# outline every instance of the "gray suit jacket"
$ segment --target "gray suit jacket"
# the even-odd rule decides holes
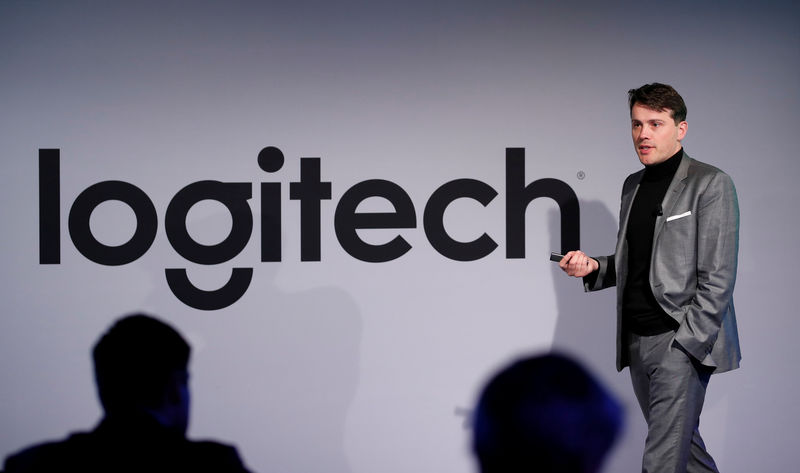
[[[674,338],[685,350],[704,365],[715,368],[716,373],[738,368],[741,357],[732,295],[737,271],[739,212],[735,188],[729,176],[713,166],[695,160],[685,154],[662,202],[663,215],[656,218],[649,280],[652,291],[662,309],[680,324]],[[616,250],[614,255],[594,258],[600,262],[599,272],[584,279],[585,290],[590,291],[617,286],[617,369],[621,370],[628,365],[627,351],[622,330],[622,299],[628,268],[626,235],[629,213],[643,174],[643,170],[628,176],[623,186]]]

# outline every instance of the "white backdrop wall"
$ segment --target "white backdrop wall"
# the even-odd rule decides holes
[[[614,371],[614,303],[612,291],[584,295],[578,281],[564,277],[546,257],[560,242],[558,210],[552,200],[538,199],[527,208],[525,259],[506,259],[505,149],[526,148],[526,183],[545,177],[563,180],[580,200],[583,249],[599,255],[613,252],[621,180],[640,167],[630,144],[626,90],[651,81],[672,83],[689,104],[687,152],[728,172],[738,187],[741,211],[740,264],[735,294],[744,359],[742,369],[712,378],[701,426],[710,448],[724,472],[795,472],[799,422],[796,339],[800,326],[791,294],[796,276],[800,161],[796,158],[800,9],[791,2],[671,2],[662,4],[573,2],[183,2],[0,1],[0,199],[3,315],[0,319],[0,456],[33,442],[92,427],[100,415],[92,381],[89,349],[99,333],[121,314],[141,310],[160,315],[185,333],[194,347],[191,436],[235,441],[247,463],[256,471],[367,473],[474,471],[466,419],[478,389],[494,369],[523,353],[562,348],[589,364],[622,400],[628,412],[626,431],[607,465],[608,472],[637,471],[645,430],[625,372]],[[166,206],[182,187],[200,180],[251,183],[254,230],[245,250],[228,262],[206,266],[189,262],[171,246],[164,229]],[[120,266],[98,265],[80,254],[70,237],[66,221],[73,203],[83,189],[107,179],[125,181],[142,189],[157,208],[158,228],[153,246],[139,259]],[[380,245],[400,234],[412,247],[404,256],[385,263],[363,263],[343,250],[334,231],[335,206],[350,187],[369,178],[391,180],[409,193],[416,212],[415,228],[358,230],[364,241]],[[500,246],[486,257],[467,263],[445,258],[430,245],[422,225],[426,201],[438,186],[460,177],[483,181],[499,193],[487,207],[466,198],[454,202],[445,214],[444,225],[455,239],[468,242],[486,231]],[[321,201],[321,261],[300,261],[300,202],[289,199],[290,183],[299,181],[301,157],[320,157],[321,179],[331,183],[331,200]],[[39,264],[39,148],[60,148],[60,264]],[[194,285],[209,290],[226,283],[233,267],[253,267],[253,279],[242,299],[215,312],[196,310],[177,300],[166,283],[164,268],[186,268]],[[282,184],[282,262],[260,261],[260,183]],[[133,211],[118,200],[100,204],[90,218],[92,233],[107,246],[125,243],[137,229]],[[232,217],[221,204],[203,200],[187,214],[188,233],[204,245],[222,241],[231,229]],[[266,145],[281,148],[286,160],[282,170],[268,174],[258,167],[257,155]],[[358,210],[391,211],[389,202],[373,197]]]

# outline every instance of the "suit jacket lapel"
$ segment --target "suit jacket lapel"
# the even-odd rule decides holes
[[[625,285],[625,281],[627,277],[627,245],[626,238],[628,221],[633,201],[637,193],[644,170],[641,170],[633,175],[629,181],[625,183],[621,199],[620,225],[615,256],[615,267],[617,275],[618,305],[621,304],[622,298],[621,290]]]
[[[678,197],[686,186],[685,180],[688,176],[688,170],[693,160],[685,153],[666,192],[661,205],[662,211],[662,215],[658,216],[655,223],[653,245],[655,248],[658,237],[668,216],[673,215],[674,211],[674,207]]]
[[[643,170],[634,174],[632,179],[627,188],[623,190],[623,194],[621,198],[621,205],[620,226],[618,238],[617,252],[621,252],[626,238],[628,221],[633,202],[638,190],[641,179],[643,175]]]

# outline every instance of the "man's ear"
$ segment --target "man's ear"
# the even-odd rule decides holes
[[[688,122],[684,121],[683,121],[678,124],[678,141],[682,140],[685,137],[688,130]]]
[[[183,402],[183,392],[187,389],[188,379],[188,373],[184,370],[177,370],[170,373],[167,382],[165,396],[165,401],[170,405],[174,405]]]
[[[160,410],[161,420],[162,424],[184,436],[188,428],[190,399],[188,383],[188,372],[185,370],[177,370],[170,374],[166,384],[166,389],[163,400],[164,404]]]

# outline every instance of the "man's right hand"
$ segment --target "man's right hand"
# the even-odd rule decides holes
[[[569,276],[580,278],[584,277],[599,269],[599,264],[596,259],[591,258],[580,250],[575,250],[567,253],[559,263],[560,268]]]

